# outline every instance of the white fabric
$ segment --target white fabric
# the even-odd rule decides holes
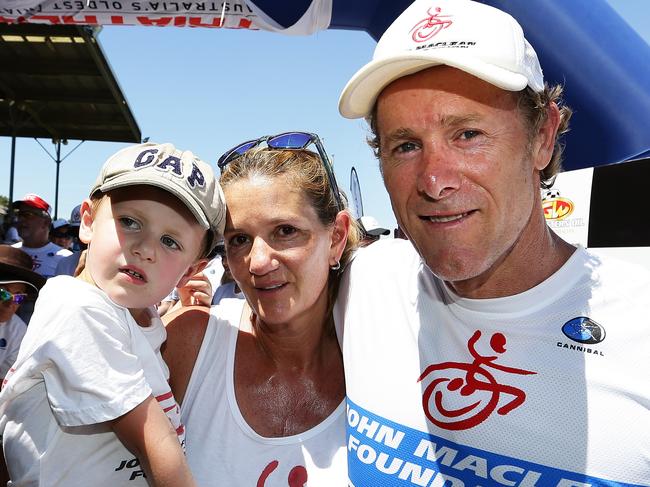
[[[71,255],[72,252],[57,245],[51,242],[42,247],[36,248],[27,247],[23,245],[23,242],[14,243],[12,247],[19,248],[32,257],[33,263],[33,271],[47,278],[51,277],[55,275],[56,267],[58,263],[63,257]]]
[[[232,281],[219,286],[216,290],[213,296],[212,305],[218,305],[224,299],[245,299],[243,292],[235,292],[236,282]]]
[[[500,485],[555,486],[614,485],[650,485],[650,325],[650,277],[646,271],[580,248],[559,271],[537,286],[519,295],[495,299],[474,300],[457,297],[431,273],[407,241],[381,241],[359,252],[343,282],[334,315],[339,327],[345,314],[343,346],[348,401],[349,473],[354,486],[442,485],[445,478],[454,486]],[[568,322],[577,317],[589,317],[605,331],[601,343],[586,344],[575,341],[563,332]],[[479,331],[472,356],[469,341]],[[479,384],[476,389],[465,387],[468,383]],[[589,329],[576,329],[588,337]]]
[[[113,487],[120,485],[147,486],[141,467],[134,457],[121,443],[105,422],[125,414],[151,395],[157,399],[179,435],[179,441],[184,442],[180,413],[167,382],[168,371],[158,351],[167,335],[159,318],[152,313],[151,325],[145,328],[138,326],[127,309],[112,303],[103,291],[80,280],[67,276],[58,276],[49,280],[40,292],[33,317],[23,341],[16,363],[5,380],[0,397],[0,430],[9,472],[15,486]]]
[[[17,357],[19,348],[27,327],[24,321],[18,316],[15,313],[8,321],[0,323],[0,377],[4,378],[8,371],[15,361]]]
[[[81,251],[78,251],[60,259],[56,266],[55,275],[66,275],[73,276],[80,259]]]
[[[210,283],[213,290],[217,290],[220,285],[221,276],[223,275],[224,269],[221,261],[221,257],[216,257],[211,259],[204,270],[202,271]],[[166,297],[162,299],[162,302],[168,301],[177,302],[180,298],[177,288],[174,288]]]
[[[257,17],[255,21],[256,26],[263,30],[290,35],[310,35],[322,30],[326,30],[329,26],[331,21],[332,7],[332,0],[312,0],[311,4],[300,19],[294,24],[286,28],[282,26],[275,21],[251,1],[246,2]]]
[[[181,408],[182,419],[186,426],[187,456],[192,472],[200,487],[219,486],[303,487],[303,482],[310,487],[326,487],[343,486],[346,482],[345,425],[344,402],[319,425],[303,433],[289,437],[271,438],[262,437],[247,424],[238,407],[234,390],[234,360],[241,313],[245,302],[241,300],[223,300],[220,306],[213,307],[203,342]]]

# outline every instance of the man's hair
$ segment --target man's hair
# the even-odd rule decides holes
[[[550,188],[553,184],[556,176],[562,169],[562,158],[564,147],[562,136],[569,131],[569,121],[572,115],[572,109],[565,105],[562,97],[563,91],[562,85],[558,84],[551,87],[545,84],[543,92],[536,92],[528,87],[520,92],[513,92],[517,99],[517,105],[527,124],[529,136],[529,144],[533,142],[533,137],[539,128],[547,119],[549,106],[554,103],[558,106],[560,114],[560,122],[556,136],[553,153],[547,166],[540,173],[540,186],[544,189]],[[367,118],[371,134],[366,140],[372,149],[375,157],[380,158],[380,141],[377,124],[377,103],[375,103],[372,112]]]
[[[221,177],[219,182],[224,190],[230,185],[243,179],[247,179],[259,176],[273,178],[284,176],[288,178],[290,187],[298,190],[305,195],[323,225],[328,226],[333,224],[339,211],[338,205],[330,185],[328,175],[319,155],[306,149],[294,150],[278,150],[266,148],[251,149],[228,164],[223,168]],[[340,270],[330,272],[328,283],[328,315],[331,311],[339,284],[341,272],[349,261],[360,240],[360,230],[354,218],[350,214],[350,226],[348,230],[348,237],[345,248],[340,260]],[[342,194],[342,201],[347,202],[347,198]]]

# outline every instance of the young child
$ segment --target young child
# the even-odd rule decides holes
[[[80,239],[89,244],[84,271],[77,277],[55,276],[43,287],[17,359],[0,392],[0,426],[10,478],[16,485],[69,486],[181,486],[194,486],[182,450],[184,432],[177,405],[167,382],[168,371],[158,351],[167,334],[153,307],[176,286],[180,286],[205,265],[205,258],[222,234],[225,217],[224,197],[209,165],[187,152],[178,151],[170,144],[149,144],[125,148],[108,159],[81,210]]]

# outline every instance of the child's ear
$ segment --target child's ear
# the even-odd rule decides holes
[[[195,275],[204,270],[209,262],[208,258],[203,258],[196,262],[188,268],[181,278],[176,287],[178,288],[182,287]]]
[[[84,244],[89,244],[92,239],[93,230],[92,225],[94,220],[94,216],[92,210],[92,205],[90,199],[85,199],[81,205],[80,212],[81,218],[79,232],[79,238]]]

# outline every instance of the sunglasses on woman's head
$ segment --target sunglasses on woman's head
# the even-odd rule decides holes
[[[264,136],[257,139],[247,141],[238,145],[226,152],[218,159],[217,164],[221,171],[223,172],[225,166],[237,159],[250,150],[264,143],[271,149],[297,150],[304,149],[313,143],[315,145],[328,177],[329,183],[339,211],[344,208],[341,197],[331,163],[324,148],[320,139],[316,134],[304,132],[288,132],[272,136]]]
[[[0,288],[0,302],[10,302],[16,304],[20,304],[24,302],[27,298],[29,294],[23,293],[12,293],[4,288]]]

